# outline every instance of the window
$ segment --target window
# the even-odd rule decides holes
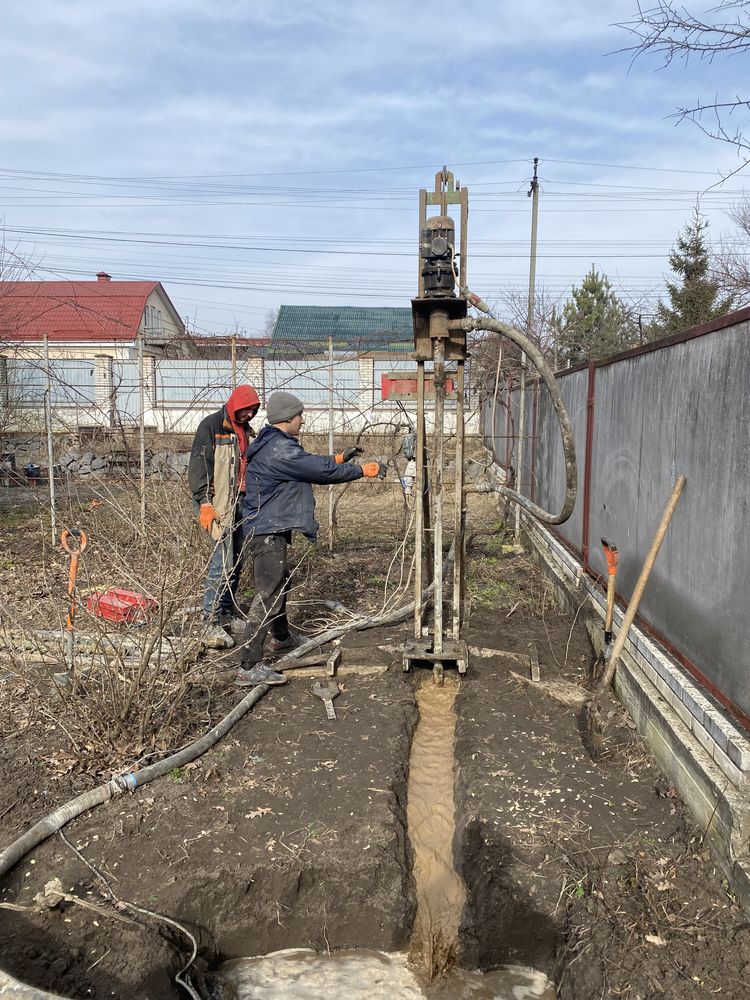
[[[158,331],[161,327],[161,310],[153,306],[146,306],[144,314],[144,329],[151,331]]]

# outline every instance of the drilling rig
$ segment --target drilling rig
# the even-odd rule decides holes
[[[442,685],[444,667],[455,667],[460,675],[466,673],[469,664],[468,647],[462,636],[465,519],[464,492],[464,396],[468,333],[477,329],[500,334],[517,344],[535,365],[550,394],[561,430],[566,479],[563,506],[558,514],[549,513],[509,486],[494,487],[529,515],[548,524],[562,524],[572,513],[576,498],[577,478],[573,431],[555,378],[536,344],[514,327],[490,318],[468,318],[469,304],[487,313],[487,306],[468,289],[467,269],[468,247],[468,190],[455,181],[453,173],[444,168],[436,174],[434,190],[419,192],[419,268],[417,297],[411,301],[417,374],[415,446],[415,561],[413,638],[403,646],[403,669],[408,672],[413,664],[432,665],[435,682]],[[453,539],[446,557],[444,553],[444,478],[446,462],[446,365],[450,366],[455,391]],[[434,387],[434,422],[430,462],[428,458],[425,365],[431,364]],[[459,205],[459,247],[456,251],[456,227],[448,212],[448,205]],[[450,621],[446,620],[445,603],[449,572],[452,591]],[[440,214],[428,216],[428,206],[437,206]]]

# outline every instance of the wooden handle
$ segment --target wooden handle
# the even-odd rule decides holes
[[[615,576],[611,574],[608,576],[607,591],[607,599],[605,621],[604,629],[606,633],[611,633],[612,627],[615,598]]]
[[[616,665],[625,643],[630,628],[637,612],[639,603],[667,530],[678,501],[686,482],[685,476],[680,476],[675,483],[633,592],[612,650],[611,657],[594,693],[594,697],[600,695],[610,684],[615,671]]]

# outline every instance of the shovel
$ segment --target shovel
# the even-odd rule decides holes
[[[606,665],[611,658],[613,634],[612,630],[616,589],[615,583],[619,557],[617,547],[602,538],[601,542],[608,569],[607,598],[604,631],[604,648],[602,653],[596,660],[592,668],[592,680],[594,684],[598,682]]]
[[[609,661],[593,692],[591,699],[585,708],[585,718],[589,751],[593,760],[598,760],[603,752],[603,731],[601,701],[603,695],[611,683],[630,628],[637,612],[638,606],[678,501],[686,482],[685,476],[679,476],[672,490],[624,616],[620,630],[612,649]]]
[[[64,530],[61,535],[61,547],[70,556],[68,586],[69,608],[66,623],[66,661],[69,677],[73,678],[74,668],[74,624],[76,605],[76,583],[80,558],[87,545],[87,534],[81,529],[73,528]]]

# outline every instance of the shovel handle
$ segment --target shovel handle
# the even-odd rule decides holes
[[[639,603],[679,499],[686,482],[686,476],[678,476],[669,498],[627,608],[607,666],[595,689],[592,700],[596,699],[610,684],[615,671],[616,665],[625,643],[630,628],[637,612]]]
[[[64,529],[60,538],[61,546],[65,552],[72,556],[77,554],[80,555],[86,548],[88,539],[85,530],[74,528],[72,529]]]
[[[74,627],[75,607],[75,598],[76,582],[80,557],[87,545],[87,536],[84,529],[64,529],[60,539],[62,548],[70,557],[68,584],[67,590],[70,600],[69,610],[66,621],[66,629],[70,635]]]
[[[601,537],[601,543],[608,569],[607,598],[604,633],[605,643],[608,647],[612,640],[612,628],[615,598],[615,580],[619,558],[618,548]]]

